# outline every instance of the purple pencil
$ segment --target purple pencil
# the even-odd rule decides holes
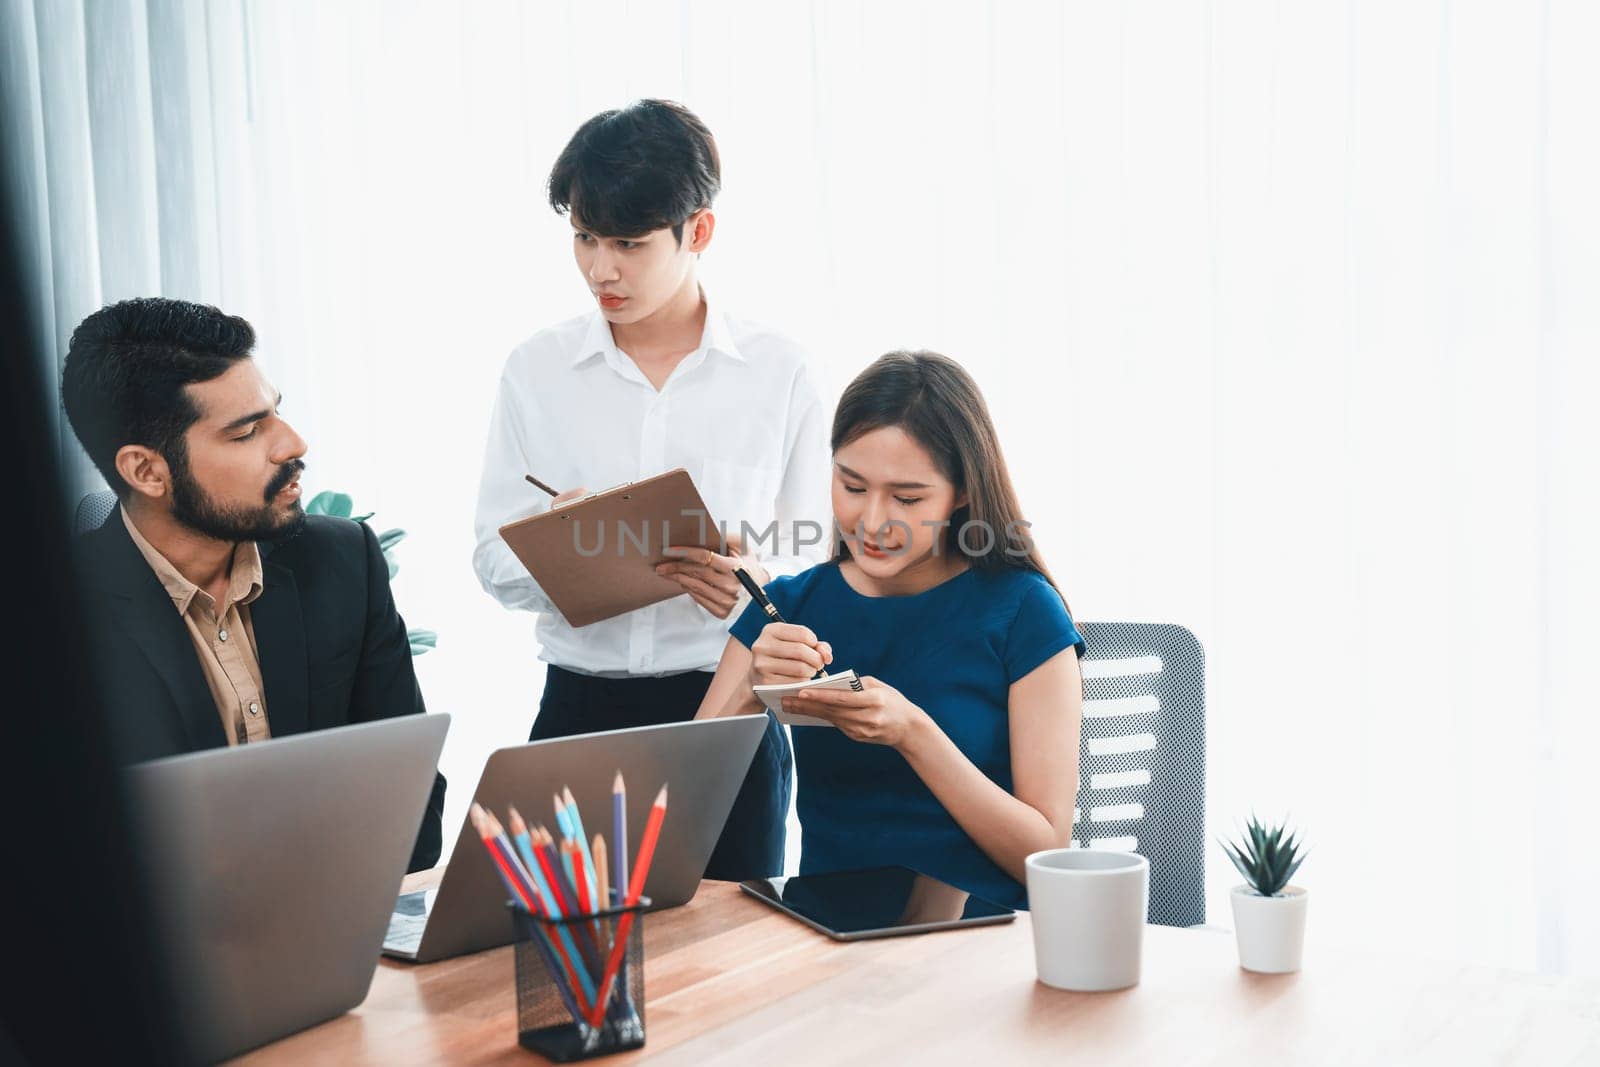
[[[621,904],[625,898],[629,875],[628,866],[629,844],[627,832],[626,789],[622,774],[619,769],[613,783],[613,837],[616,855],[614,863],[614,903]]]

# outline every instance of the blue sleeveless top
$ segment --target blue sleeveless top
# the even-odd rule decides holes
[[[1083,642],[1058,593],[1041,574],[1016,568],[969,569],[924,592],[908,596],[868,597],[849,587],[835,561],[773,580],[764,591],[787,621],[807,626],[834,650],[829,673],[852,669],[887,682],[924,710],[978,768],[1007,792],[1014,793],[1010,759],[1009,686],[1067,647],[1083,655]],[[791,728],[797,772],[797,812],[802,829],[802,874],[902,864],[1000,904],[1026,908],[1025,887],[996,865],[960,827],[896,749],[849,739],[843,732],[829,727],[799,726]],[[769,620],[752,602],[731,629],[731,635],[749,648]]]

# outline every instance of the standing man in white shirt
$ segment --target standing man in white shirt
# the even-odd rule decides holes
[[[541,331],[514,349],[505,365],[492,418],[477,508],[474,567],[485,590],[507,608],[534,611],[547,680],[530,740],[692,719],[724,647],[742,590],[730,571],[739,563],[760,583],[808,568],[826,557],[831,469],[825,412],[798,345],[771,330],[729,316],[708,301],[698,279],[698,259],[712,241],[721,164],[712,134],[696,116],[675,102],[645,100],[595,116],[580,127],[553,166],[548,189],[551,206],[572,220],[574,257],[597,310]],[[578,629],[570,626],[498,535],[499,526],[556,507],[588,491],[651,476],[680,466],[689,470],[713,518],[729,527],[730,557],[707,552],[657,569],[681,584],[685,595]],[[769,715],[768,728],[707,869],[708,878],[743,879],[782,874],[785,821],[791,789],[791,753],[784,729]],[[527,473],[566,490],[552,500],[525,481]]]

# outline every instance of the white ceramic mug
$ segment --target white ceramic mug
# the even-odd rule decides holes
[[[1051,987],[1076,991],[1102,991],[1127,988],[1139,982],[1143,934],[1148,904],[1149,864],[1144,856],[1127,852],[1074,848],[1045,850],[1028,856],[1024,862],[1039,981]]]

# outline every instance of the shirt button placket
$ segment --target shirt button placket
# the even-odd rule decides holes
[[[669,402],[664,390],[655,396],[647,410],[640,437],[639,467],[637,477],[643,479],[662,473],[665,459],[665,427]],[[631,617],[629,647],[629,670],[635,673],[648,673],[654,666],[654,626],[658,604],[634,612]],[[653,537],[658,531],[647,531]]]

